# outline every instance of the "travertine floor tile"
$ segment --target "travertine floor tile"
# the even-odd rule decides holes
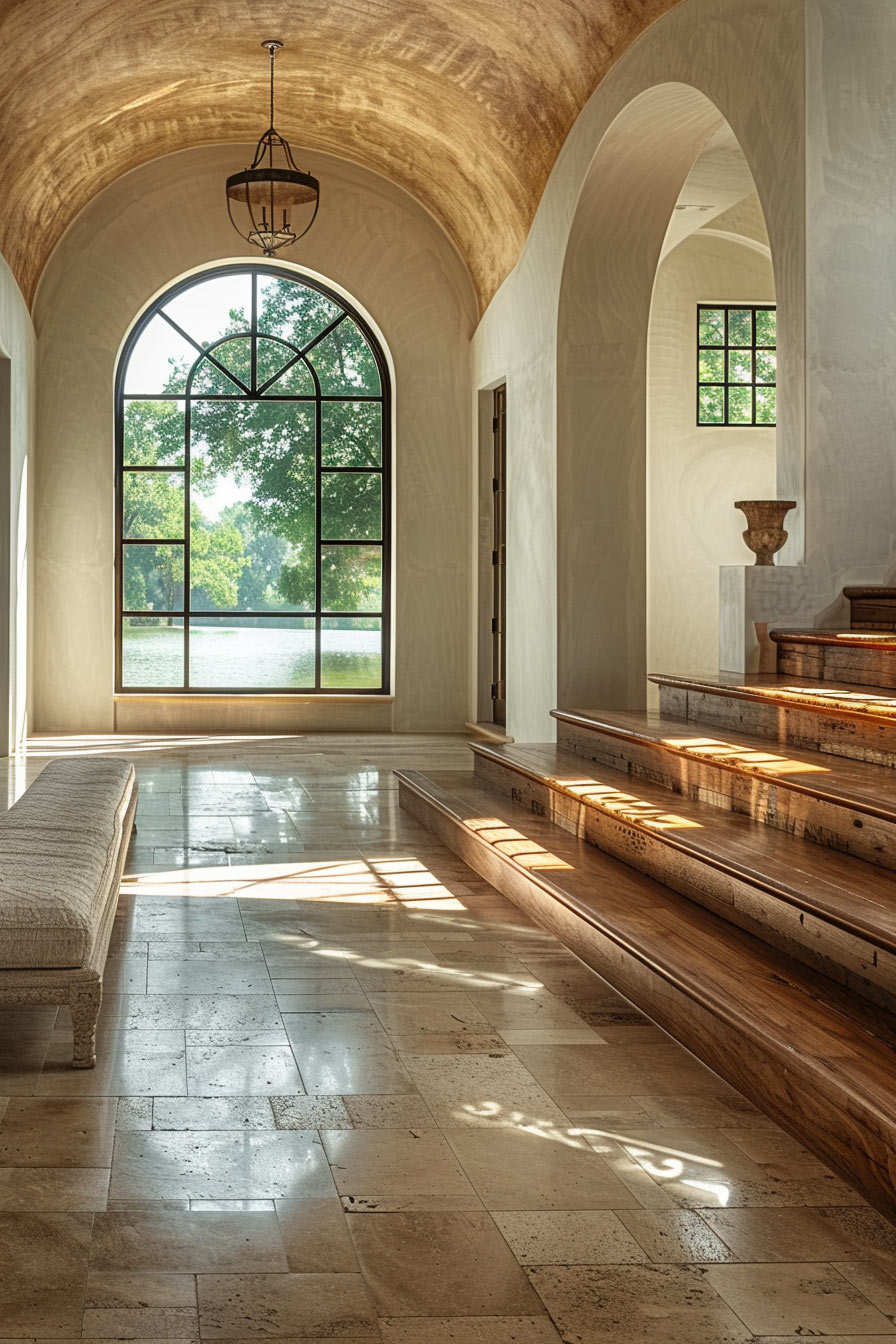
[[[574,1140],[568,1143],[540,1135],[509,1128],[493,1130],[466,1128],[447,1132],[446,1137],[486,1208],[493,1210],[539,1210],[624,1209],[637,1207],[637,1201],[598,1154],[588,1146]]]
[[[240,1129],[271,1129],[276,1127],[270,1100],[265,1096],[232,1096],[155,1097],[150,1126],[155,1130],[217,1130]]]
[[[262,994],[269,995],[273,992],[270,975],[263,960],[251,959],[224,960],[215,958],[208,960],[169,960],[154,959],[149,962],[147,976],[147,992],[151,994],[184,994],[247,995]]]
[[[64,1167],[26,1168],[7,1167],[0,1169],[0,1211],[55,1212],[86,1212],[105,1209],[110,1175],[109,1168]]]
[[[431,1112],[421,1097],[414,1095],[349,1095],[344,1098],[344,1104],[352,1126],[359,1129],[435,1129],[435,1122]]]
[[[203,1047],[187,1047],[187,1089],[192,1094],[198,1096],[302,1093],[304,1089],[291,1049],[286,1046],[207,1046]]]
[[[561,1339],[548,1317],[492,1317],[386,1319],[381,1321],[383,1344],[560,1344]]]
[[[570,1211],[535,1211],[494,1213],[494,1220],[520,1263],[526,1265],[560,1264],[565,1265],[634,1263],[645,1262],[649,1257],[614,1212],[588,1210]]]
[[[396,1198],[423,1196],[460,1196],[470,1209],[481,1208],[478,1197],[444,1136],[433,1130],[380,1130],[323,1131],[321,1136],[333,1173],[337,1189],[342,1196]]]
[[[403,1059],[418,1088],[441,1126],[462,1124],[494,1126],[519,1124],[523,1115],[534,1122],[564,1126],[567,1122],[565,1115],[511,1052],[496,1058],[474,1056],[404,1055]]]
[[[335,1194],[335,1187],[316,1131],[250,1131],[133,1132],[117,1135],[110,1187],[110,1199],[227,1199],[284,1198]]]
[[[349,1129],[353,1127],[345,1102],[340,1096],[271,1096],[270,1102],[277,1128],[285,1130],[305,1130],[313,1128],[333,1130],[342,1128]]]
[[[198,1339],[198,1316],[196,1308],[142,1308],[87,1309],[83,1313],[83,1334],[85,1339],[104,1340],[149,1340]]]
[[[489,1021],[467,994],[459,992],[426,992],[401,991],[394,993],[372,993],[368,996],[371,1007],[388,1031],[405,1034],[452,1033],[471,1032],[477,1034],[487,1033],[490,1029]],[[426,1053],[425,1042],[421,1047],[420,1053]]]
[[[284,1271],[288,1268],[275,1212],[235,1213],[211,1212],[186,1212],[162,1210],[126,1213],[112,1212],[96,1215],[90,1261],[92,1274],[130,1273],[175,1275],[212,1273]]]
[[[189,1273],[91,1272],[88,1278],[84,1308],[109,1309],[143,1307],[166,1308],[196,1308],[196,1289],[195,1276]]]
[[[540,1309],[538,1299],[490,1217],[483,1213],[418,1213],[358,1213],[349,1216],[349,1226],[363,1274],[383,1316],[464,1316],[537,1315]]]
[[[290,1271],[298,1273],[358,1273],[358,1265],[342,1204],[339,1198],[332,1197],[313,1199],[277,1200],[275,1205],[282,1239]]]
[[[686,1264],[715,1263],[725,1262],[739,1258],[734,1252],[711,1228],[700,1214],[693,1212],[645,1209],[634,1211],[622,1211],[618,1217],[653,1262]]]
[[[798,1208],[752,1208],[703,1209],[702,1217],[711,1229],[731,1248],[738,1260],[749,1262],[777,1262],[846,1260],[859,1255],[866,1249],[862,1238],[853,1237],[833,1219],[823,1217],[821,1210]]]
[[[727,1344],[754,1338],[750,1323],[775,1327],[762,1344],[791,1344],[822,1328],[831,1344],[879,1344],[896,1337],[896,1231],[767,1119],[399,811],[393,766],[460,768],[469,764],[464,740],[380,736],[363,740],[331,736],[140,748],[140,833],[130,855],[107,971],[96,1071],[72,1071],[69,1009],[26,1008],[0,1013],[0,1337],[13,1340],[119,1339],[198,1343],[198,1301],[204,1340],[424,1344]],[[563,1328],[554,1328],[529,1277]],[[365,1276],[383,1314],[379,1328]]]
[[[106,1098],[96,1099],[36,1097],[12,1099],[6,1108],[0,1127],[0,1167],[108,1167],[111,1162],[117,1100]]]
[[[36,1086],[37,1096],[183,1095],[186,1091],[186,1058],[183,1031],[105,1031],[100,1029],[97,1040],[97,1066],[90,1070],[75,1070],[71,1068],[72,1045],[70,1032],[59,1032],[52,1038],[44,1067]]]
[[[308,1094],[413,1093],[417,1089],[403,1062],[391,1048],[361,1045],[343,1046],[335,1039],[318,1044],[306,1043],[302,1040],[300,1023],[289,1017],[288,1027],[295,1057]]]
[[[832,1266],[811,1264],[715,1265],[706,1270],[707,1281],[756,1335],[790,1334],[800,1335],[844,1333],[896,1334],[896,1326]]]
[[[0,1316],[6,1336],[44,1337],[80,1335],[91,1234],[92,1215],[87,1213],[0,1213]]]
[[[530,1277],[564,1339],[589,1344],[699,1344],[742,1344],[752,1338],[749,1330],[706,1281],[701,1271],[691,1266],[657,1266],[625,1265],[594,1267],[538,1267],[530,1270]]]
[[[198,1280],[200,1327],[203,1339],[309,1338],[315,1336],[326,1338],[354,1336],[358,1339],[376,1339],[379,1334],[374,1307],[360,1275],[350,1273],[330,1274],[292,1273],[284,1274],[201,1275]]]

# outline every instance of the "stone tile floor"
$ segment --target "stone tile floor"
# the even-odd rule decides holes
[[[112,751],[135,760],[141,789],[138,818],[108,967],[96,1070],[73,1072],[67,1009],[0,1011],[0,1340],[341,1341],[345,1344],[732,1344],[755,1339],[784,1344],[822,1335],[832,1344],[880,1344],[896,1336],[896,1231],[792,1139],[651,1023],[398,810],[393,768],[461,768],[469,762],[463,738],[308,736],[292,738],[34,739],[27,755],[8,764],[11,798],[56,754]]]

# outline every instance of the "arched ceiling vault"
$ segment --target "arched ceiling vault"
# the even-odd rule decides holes
[[[641,31],[678,0],[371,0],[138,0],[0,0],[0,182],[0,246],[29,304],[49,253],[78,211],[117,176],[165,153],[202,144],[255,141],[267,125],[267,55],[258,44],[269,36],[287,43],[277,59],[277,127],[300,152],[298,162],[314,172],[314,150],[342,155],[384,175],[413,194],[439,220],[466,260],[483,307],[515,264],[554,160],[577,114],[607,69]]]

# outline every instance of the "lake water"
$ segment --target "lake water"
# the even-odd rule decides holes
[[[190,684],[193,689],[202,687],[227,689],[312,687],[314,683],[314,621],[273,621],[260,626],[204,626],[194,619],[190,628]],[[123,687],[175,687],[183,685],[183,627],[129,625],[125,619],[123,643]],[[379,630],[321,629],[321,683],[324,688],[365,689],[381,686],[381,635]]]

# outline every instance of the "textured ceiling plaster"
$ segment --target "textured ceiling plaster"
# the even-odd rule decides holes
[[[288,44],[277,60],[277,127],[300,150],[298,164],[314,172],[314,150],[339,154],[385,175],[414,194],[444,226],[470,268],[483,307],[519,256],[550,169],[575,117],[611,63],[645,27],[678,0],[309,0],[291,6],[277,0],[10,0],[0,4],[0,59],[4,132],[0,153],[4,206],[0,223],[0,246],[29,303],[48,255],[75,213],[120,174],[172,150],[210,143],[255,141],[266,126],[267,57],[258,44],[272,35]]]

